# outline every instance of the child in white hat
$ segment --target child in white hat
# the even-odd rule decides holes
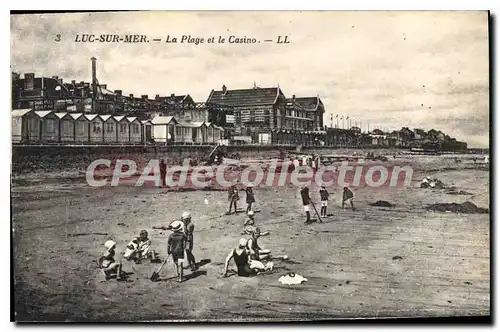
[[[116,242],[112,240],[107,240],[104,245],[106,250],[99,260],[99,265],[101,269],[103,269],[104,275],[105,273],[106,280],[110,279],[113,274],[115,274],[118,281],[122,280],[121,274],[122,270],[122,266],[121,262],[116,262],[114,258],[116,245]]]
[[[178,277],[177,281],[182,283],[183,279],[183,265],[185,257],[185,245],[187,239],[183,229],[183,225],[182,221],[176,220],[170,224],[170,228],[173,232],[168,239],[168,254],[172,256],[174,263],[176,267]]]

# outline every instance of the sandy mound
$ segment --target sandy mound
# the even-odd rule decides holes
[[[470,202],[466,202],[461,204],[455,203],[444,203],[434,204],[427,207],[427,210],[441,212],[447,212],[449,211],[455,213],[477,214],[480,213],[489,213],[488,209],[478,207],[474,204]]]
[[[369,204],[370,206],[383,207],[392,207],[396,205],[390,203],[386,201],[380,200],[379,200],[374,203]]]

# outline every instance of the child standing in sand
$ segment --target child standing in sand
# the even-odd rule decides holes
[[[231,211],[234,204],[234,210],[236,214],[237,212],[237,202],[239,199],[239,195],[238,190],[236,187],[236,185],[232,185],[229,190],[228,193],[228,199],[230,203],[229,205],[229,209],[228,214],[231,214]]]
[[[327,205],[329,197],[329,194],[327,190],[325,185],[322,185],[320,190],[321,202],[321,217],[327,217]]]

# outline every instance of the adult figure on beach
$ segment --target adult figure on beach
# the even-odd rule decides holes
[[[160,162],[159,166],[160,170],[161,182],[161,187],[166,187],[166,179],[167,167],[166,163],[164,159],[161,159]]]
[[[246,211],[247,213],[252,210],[252,205],[255,201],[255,198],[252,186],[250,185],[249,184],[246,188],[246,199],[247,207]]]
[[[247,243],[247,239],[241,238],[238,245],[235,249],[231,250],[227,257],[225,261],[224,272],[222,273],[222,277],[227,277],[229,263],[233,259],[237,267],[237,275],[241,277],[249,277],[257,275],[258,272],[268,271],[273,269],[273,265],[271,261],[264,265],[261,261],[256,260],[252,260],[248,248]]]

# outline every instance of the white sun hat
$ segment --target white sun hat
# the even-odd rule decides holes
[[[110,250],[112,247],[116,245],[116,242],[112,240],[107,240],[109,241],[106,241],[104,245],[106,248],[106,249]]]
[[[173,221],[170,225],[170,227],[174,232],[177,231],[178,231],[182,229],[183,223],[181,221],[177,220]]]
[[[182,217],[182,219],[187,219],[191,218],[191,216],[190,212],[183,212]]]

